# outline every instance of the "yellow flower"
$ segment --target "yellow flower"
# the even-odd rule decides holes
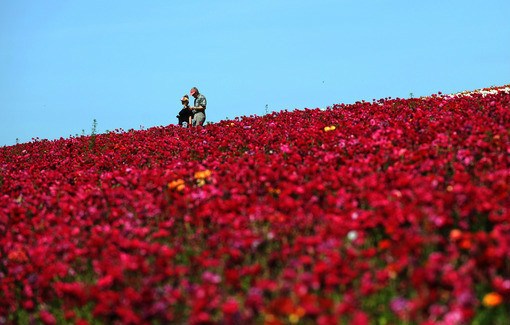
[[[494,307],[502,303],[503,299],[501,295],[495,292],[492,292],[485,295],[482,302],[484,306],[489,307]]]
[[[291,324],[295,324],[299,322],[300,318],[297,314],[292,313],[292,314],[289,315],[289,321]]]
[[[294,312],[289,315],[289,322],[293,324],[294,324],[298,323],[301,318],[306,314],[306,310],[302,307],[298,307]]]
[[[336,126],[332,125],[333,126],[328,126],[324,127],[324,131],[327,132],[336,130]]]

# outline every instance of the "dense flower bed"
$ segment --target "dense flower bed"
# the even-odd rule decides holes
[[[331,107],[325,110],[308,109],[239,118],[189,130],[172,125],[137,131],[123,131],[51,141],[41,140],[0,149],[0,323],[40,321],[46,324],[69,322],[80,324],[100,322],[111,323],[336,324],[342,320],[355,324],[419,323],[423,324],[504,323],[510,321],[510,91],[503,87],[468,94],[409,99],[385,99]]]

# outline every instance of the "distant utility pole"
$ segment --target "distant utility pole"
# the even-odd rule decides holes
[[[265,107],[265,113],[268,114],[268,104],[266,104]]]

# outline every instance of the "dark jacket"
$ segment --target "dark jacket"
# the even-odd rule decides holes
[[[193,112],[187,107],[183,107],[180,111],[178,115],[176,116],[178,119],[178,124],[182,126],[184,122],[189,123],[189,117],[193,118]]]

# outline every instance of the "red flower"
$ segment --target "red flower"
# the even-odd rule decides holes
[[[235,313],[239,310],[239,305],[236,299],[231,297],[230,297],[223,303],[222,308],[223,313],[227,315],[231,315]]]
[[[43,323],[47,325],[52,325],[56,324],[56,319],[50,312],[43,310],[42,309],[39,313],[40,318]]]

